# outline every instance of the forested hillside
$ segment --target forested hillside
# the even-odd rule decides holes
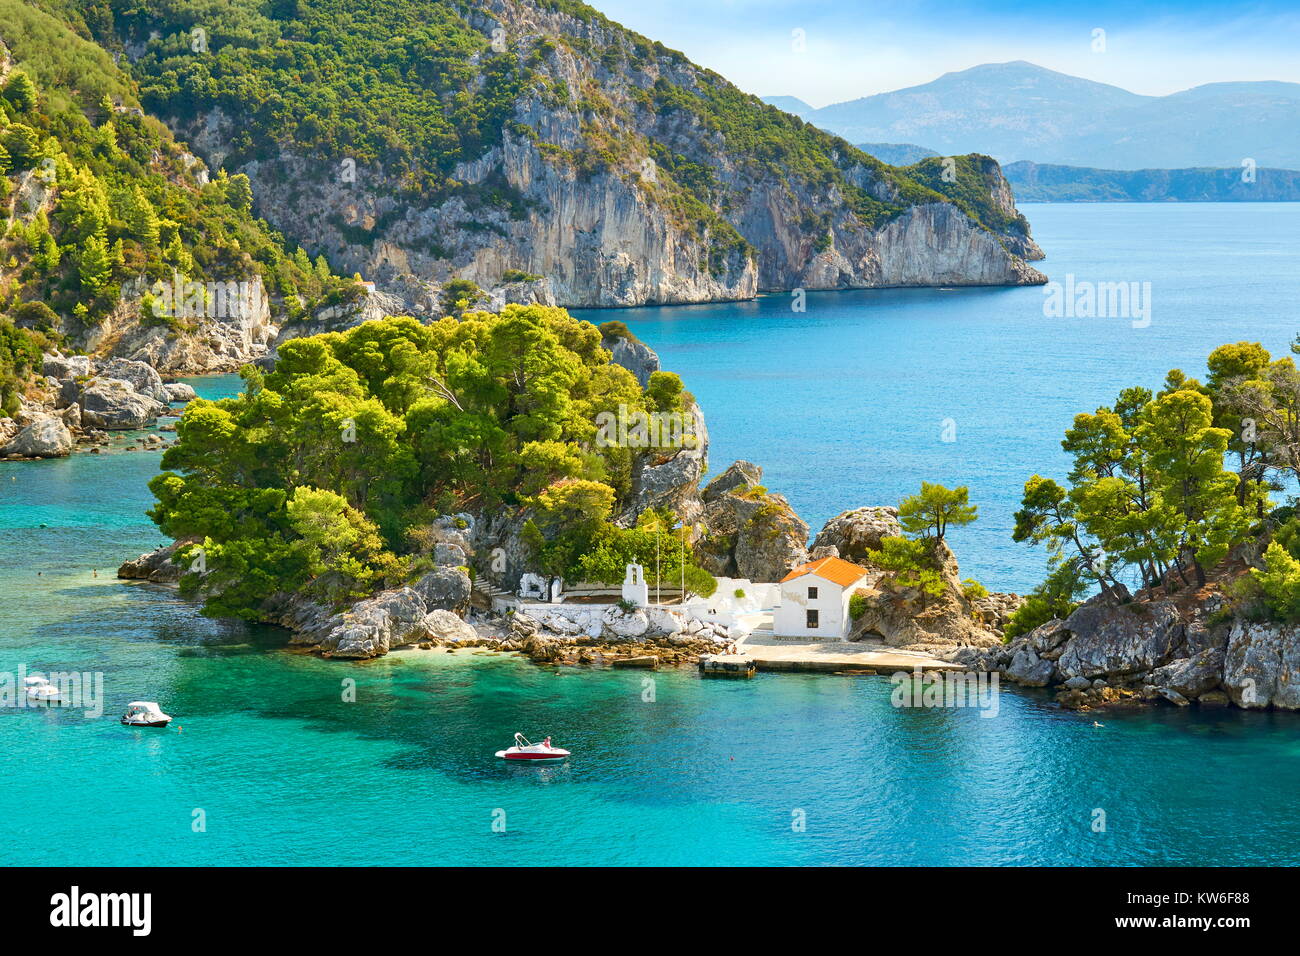
[[[118,336],[153,325],[176,337],[195,330],[195,318],[151,307],[155,283],[192,285],[225,280],[261,281],[276,316],[292,317],[346,296],[351,285],[335,277],[323,257],[311,261],[302,248],[289,252],[280,236],[252,213],[252,190],[246,175],[209,174],[205,165],[176,142],[165,126],[142,111],[128,77],[118,70],[109,54],[51,14],[18,0],[0,0],[0,208],[0,308],[8,340],[110,350]],[[23,375],[12,358],[0,356],[9,405]]]
[[[1024,221],[994,183],[924,179],[883,164],[846,143],[736,89],[721,77],[569,0],[482,0],[461,4],[421,0],[358,3],[339,0],[96,2],[61,0],[67,12],[106,47],[130,60],[147,110],[163,118],[209,160],[250,176],[260,212],[292,237],[430,308],[432,287],[454,276],[488,287],[520,283],[519,294],[567,304],[612,305],[745,297],[762,288],[1039,281],[1022,260],[1037,255]],[[945,248],[909,250],[909,217],[926,205],[954,211],[938,234]],[[987,236],[974,260],[956,261],[972,233]]]

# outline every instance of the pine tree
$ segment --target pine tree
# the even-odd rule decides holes
[[[16,69],[10,75],[4,87],[4,96],[20,113],[31,113],[38,104],[38,93],[35,85],[29,76],[22,70]]]
[[[84,241],[78,259],[78,272],[82,289],[91,296],[98,295],[111,276],[111,258],[108,244],[105,236],[97,233]]]

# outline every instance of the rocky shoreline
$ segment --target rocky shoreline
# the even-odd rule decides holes
[[[166,382],[155,368],[143,362],[117,358],[100,362],[83,355],[63,355],[56,352],[45,355],[42,383],[35,397],[24,397],[15,418],[0,418],[0,459],[23,460],[64,457],[79,449],[97,452],[110,442],[110,433],[143,429],[156,424],[159,418],[177,415],[171,406],[195,399],[194,389],[185,383]],[[150,448],[166,443],[159,435],[152,435],[136,443]]]

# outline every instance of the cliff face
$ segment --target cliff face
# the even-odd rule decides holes
[[[476,0],[463,16],[486,46],[473,62],[485,72],[502,56],[516,61],[521,80],[507,120],[484,151],[447,172],[456,188],[423,191],[410,187],[411,171],[374,162],[346,170],[347,156],[320,157],[286,134],[252,152],[246,145],[253,111],[225,101],[188,108],[185,98],[154,102],[174,129],[210,161],[250,176],[260,215],[346,272],[356,271],[403,298],[414,312],[432,310],[437,287],[451,278],[467,278],[490,290],[511,285],[511,298],[579,308],[744,299],[764,290],[1035,283],[1047,281],[1024,260],[1041,257],[996,165],[970,183],[923,183],[737,90],[720,77],[576,4],[554,5],[525,0]],[[187,27],[179,13],[164,25]],[[140,70],[161,69],[145,59]]]

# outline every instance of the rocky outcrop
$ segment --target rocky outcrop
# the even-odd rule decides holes
[[[161,376],[154,367],[144,362],[129,359],[115,358],[95,365],[95,374],[98,378],[117,380],[127,382],[138,393],[152,398],[156,401],[166,403],[170,398]]]
[[[164,386],[166,391],[166,397],[164,400],[170,403],[183,403],[191,401],[198,397],[193,387],[185,383],[168,383]]]
[[[86,384],[82,391],[80,403],[82,419],[85,424],[107,430],[125,430],[141,428],[155,421],[158,416],[167,411],[167,405],[151,396],[139,394],[129,382],[115,379],[96,377]]]
[[[1182,609],[1168,600],[1146,600],[1117,604],[1099,596],[1082,605],[1068,619],[1051,621],[1005,645],[986,651],[967,651],[952,658],[976,669],[998,670],[1010,680],[1030,686],[1061,686],[1058,698],[1064,706],[1085,708],[1109,704],[1161,700],[1177,705],[1223,706],[1229,702],[1245,709],[1300,709],[1300,626],[1238,620],[1219,622],[1218,615],[1225,605],[1223,597],[1214,594]]]
[[[27,458],[44,458],[65,457],[71,453],[73,446],[73,437],[66,424],[59,418],[52,415],[38,415],[0,449],[0,455]]]
[[[645,344],[622,335],[604,336],[600,345],[611,352],[611,361],[633,373],[642,389],[647,386],[651,374],[660,370],[660,361],[658,355]]]
[[[1256,624],[1238,620],[1232,626],[1224,656],[1222,679],[1223,687],[1235,705],[1249,709],[1275,708],[1291,710],[1300,709],[1300,628],[1292,625]]]
[[[738,490],[743,491],[748,488],[761,485],[763,472],[759,466],[743,460],[737,460],[719,475],[708,482],[701,494],[701,499],[706,505],[712,503],[726,493]]]
[[[957,559],[945,541],[932,541],[934,563],[943,582],[943,593],[937,596],[925,594],[918,589],[899,585],[887,574],[876,571],[856,593],[861,596],[861,613],[853,622],[849,640],[877,640],[891,646],[914,646],[927,649],[951,649],[953,645],[986,647],[998,644],[1001,636],[985,623],[971,601],[965,595]],[[845,522],[844,528],[865,527],[867,522]]]
[[[175,552],[189,543],[179,541],[172,544],[141,555],[137,559],[125,561],[117,570],[117,577],[123,579],[146,580],[156,583],[176,583],[186,570],[174,561]]]
[[[1057,669],[1062,679],[1078,676],[1089,678],[1126,676],[1147,673],[1168,659],[1184,638],[1183,624],[1175,607],[1169,601],[1115,606],[1100,601],[1087,603],[1074,612],[1064,624],[1072,636],[1058,660]]]
[[[891,506],[870,506],[843,512],[828,521],[818,533],[813,542],[814,549],[825,547],[835,547],[840,558],[860,564],[868,562],[868,550],[879,550],[882,537],[902,535],[902,530],[897,518],[898,509]]]
[[[791,569],[807,561],[808,525],[797,515],[783,496],[769,493],[761,485],[762,470],[749,462],[736,462],[704,489],[701,522],[704,532],[694,543],[697,560],[703,568],[716,576],[747,578],[757,582],[779,581]]]
[[[124,284],[120,305],[98,325],[75,338],[77,346],[98,355],[143,363],[164,376],[232,372],[266,354],[279,331],[272,318],[271,303],[260,277],[251,274],[211,283],[206,299],[208,306],[199,314],[188,317],[177,327],[143,320],[141,298],[150,290],[141,279]]]
[[[693,523],[699,514],[698,484],[707,466],[708,434],[703,412],[694,402],[684,411],[684,434],[682,447],[674,449],[653,450],[638,457],[633,467],[633,490],[630,503],[619,518],[622,523],[632,524],[643,511],[652,508],[669,508],[687,523]]]
[[[466,572],[459,567],[445,566],[439,567],[425,575],[412,585],[412,589],[428,610],[444,610],[463,615],[468,609],[471,597],[472,585]]]

